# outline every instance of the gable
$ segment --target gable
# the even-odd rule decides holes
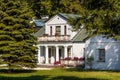
[[[67,23],[67,19],[59,15],[56,15],[54,16],[48,20],[45,24],[48,25],[61,24],[66,24]]]

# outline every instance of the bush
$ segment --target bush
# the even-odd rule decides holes
[[[78,61],[80,59],[78,57],[74,57],[73,60]]]
[[[67,57],[63,60],[71,60],[71,58],[69,57]]]
[[[78,61],[84,61],[86,59],[82,57],[78,59],[80,60]]]
[[[58,65],[61,64],[60,61],[56,61],[55,60],[54,65]]]

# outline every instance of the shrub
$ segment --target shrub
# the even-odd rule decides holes
[[[78,61],[84,61],[86,59],[82,57],[78,59],[80,60]]]
[[[55,60],[54,65],[59,65],[60,63],[60,61],[56,61]]]
[[[71,58],[69,57],[67,57],[63,60],[71,60]]]
[[[78,57],[74,57],[73,60],[78,61],[80,59]]]

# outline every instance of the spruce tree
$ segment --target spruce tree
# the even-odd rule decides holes
[[[5,64],[7,65],[8,69],[17,69],[25,67],[35,67],[36,65],[36,53],[35,49],[37,49],[33,46],[35,43],[35,39],[31,34],[33,31],[32,27],[29,23],[30,19],[31,18],[33,14],[28,5],[25,1],[17,0],[1,0],[0,3],[0,56],[0,65]]]

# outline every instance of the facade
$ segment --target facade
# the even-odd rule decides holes
[[[108,39],[102,35],[103,36],[97,36],[89,38],[88,39],[88,34],[87,34],[85,29],[82,28],[76,31],[72,31],[73,27],[73,26],[69,24],[68,19],[70,17],[74,18],[77,17],[81,17],[80,15],[66,14],[64,14],[60,13],[52,17],[48,20],[46,21],[44,25],[39,31],[34,34],[38,39],[38,45],[37,43],[38,51],[38,65],[44,64],[46,65],[50,64],[52,65],[56,62],[61,62],[61,60],[62,60],[69,57],[73,59],[74,58],[76,57],[81,58],[85,58],[85,62],[88,62],[87,61],[88,57],[93,57],[92,66],[93,69],[110,70],[120,70],[120,41],[117,41],[111,38],[108,38]],[[86,63],[85,64],[85,68],[91,68],[89,67],[91,66]]]
[[[92,67],[93,69],[108,70],[120,70],[120,41],[117,41],[111,38],[109,38],[107,39],[106,37],[102,36],[99,36],[91,38],[86,41],[86,47],[85,45],[86,52],[85,54],[86,58],[92,56],[94,59],[92,63]],[[90,68],[89,67],[86,63],[86,68]]]
[[[39,31],[34,34],[38,39],[38,45],[37,43],[38,51],[38,65],[43,64],[54,64],[55,62],[59,62],[63,59],[67,58],[68,57],[72,58],[77,57],[79,58],[84,57],[84,51],[85,43],[83,41],[84,38],[86,38],[86,36],[83,36],[83,38],[78,38],[80,33],[85,34],[84,29],[81,29],[77,31],[73,31],[72,32],[73,26],[71,26],[68,22],[68,16],[73,17],[75,17],[79,15],[68,14],[64,14],[60,13],[56,15],[51,18],[45,22],[45,26],[42,27]]]

